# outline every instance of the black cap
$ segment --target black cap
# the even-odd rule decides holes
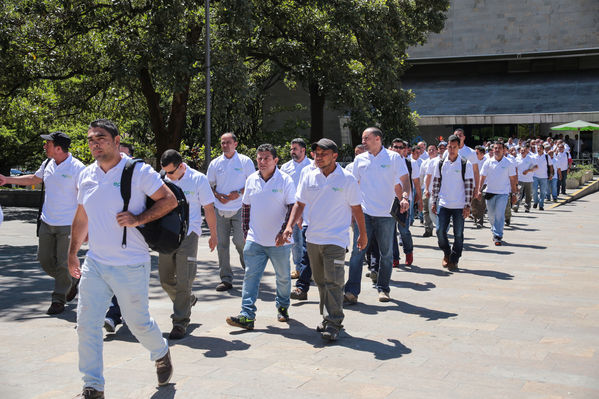
[[[71,138],[70,140],[69,136],[62,132],[58,131],[45,135],[41,135],[40,137],[46,140],[51,141],[58,145],[63,146],[69,147],[71,143]]]
[[[338,153],[338,148],[335,142],[331,140],[326,138],[322,138],[317,142],[312,144],[311,147],[312,151],[315,151],[317,147],[319,147],[324,150],[331,150],[335,153]]]

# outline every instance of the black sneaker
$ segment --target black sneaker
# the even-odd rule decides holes
[[[317,332],[321,333],[325,331],[326,327],[326,321],[322,320],[317,326],[316,329]]]
[[[295,289],[291,291],[290,296],[291,299],[300,300],[307,300],[307,292],[306,292],[301,289],[296,287]]]
[[[226,321],[229,325],[243,328],[248,330],[252,330],[254,327],[254,319],[250,319],[245,316],[241,315],[237,316],[232,316],[227,318]]]
[[[533,204],[533,208],[536,209],[538,205],[539,204],[534,203],[536,204]]]
[[[525,213],[530,213],[530,209],[528,208],[526,208],[525,211]]]
[[[116,328],[116,324],[114,320],[110,318],[106,317],[104,323],[104,329],[109,333],[114,333]]]
[[[327,325],[324,330],[321,333],[322,338],[329,341],[336,341],[338,337],[339,331],[339,329],[331,325]]]
[[[422,236],[423,237],[431,237],[433,235],[432,230],[428,230],[427,228]]]
[[[61,303],[57,302],[52,302],[46,313],[49,315],[54,315],[59,314],[63,312],[65,308],[65,305]]]
[[[378,280],[378,272],[376,271],[371,271],[369,276],[374,284],[376,284]]]
[[[279,322],[285,322],[289,321],[289,317],[288,308],[286,307],[282,307],[282,306],[278,308],[278,311],[277,318]]]
[[[166,355],[155,362],[158,382],[158,385],[161,386],[167,385],[171,378],[173,373],[173,369],[170,356],[170,350],[168,350]]]
[[[217,291],[221,292],[230,290],[231,288],[232,290],[232,284],[224,281],[217,285],[216,290]]]
[[[544,207],[541,207],[540,205],[539,209],[540,211],[544,211]]]
[[[75,398],[88,399],[103,399],[105,398],[104,393],[103,391],[98,391],[93,388],[89,387],[85,387],[84,389],[83,387],[83,392],[75,397]]]

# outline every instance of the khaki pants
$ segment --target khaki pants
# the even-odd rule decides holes
[[[191,308],[191,298],[192,287],[197,271],[197,265],[196,261],[198,245],[198,236],[195,232],[191,232],[183,241],[178,249],[173,254],[159,254],[159,271],[160,281],[163,288],[173,302],[173,313],[171,316],[174,326],[180,326],[186,329],[190,322]]]
[[[519,198],[518,202],[514,205],[513,209],[517,212],[519,208],[520,204],[523,198],[525,201],[525,209],[530,209],[532,198],[532,182],[526,182],[518,181],[519,194]]]
[[[473,198],[471,208],[472,206],[472,215],[476,224],[478,224],[482,225],[484,220],[485,208],[486,207],[484,199],[483,200],[482,195],[480,199],[476,198]]]
[[[245,243],[245,239],[243,233],[241,215],[241,209],[239,209],[236,214],[229,218],[220,215],[219,211],[216,209],[217,235],[218,242],[217,249],[220,273],[220,278],[222,282],[233,283],[233,272],[230,263],[230,256],[229,251],[231,236],[232,232],[232,241],[239,255],[241,266],[245,268],[243,253]]]
[[[57,302],[62,304],[66,304],[66,296],[74,282],[68,270],[68,252],[70,241],[71,226],[53,226],[41,221],[39,233],[38,259],[43,269],[47,274],[55,279],[55,286],[52,295],[52,302]]]
[[[431,217],[429,206],[430,197],[423,197],[423,216],[425,229],[432,232],[434,227],[434,225],[433,221]]]
[[[320,245],[307,242],[307,250],[314,279],[319,291],[320,299],[320,313],[323,315],[324,323],[332,325],[340,329],[344,318],[343,310],[344,286],[344,268],[346,249],[336,245]]]

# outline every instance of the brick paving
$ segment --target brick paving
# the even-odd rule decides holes
[[[336,344],[325,344],[314,329],[319,320],[317,287],[312,287],[307,301],[292,303],[289,324],[277,322],[274,301],[274,272],[269,264],[262,283],[255,331],[239,331],[225,324],[225,317],[239,313],[242,271],[236,262],[235,290],[223,294],[213,290],[218,281],[216,252],[209,253],[206,237],[200,238],[199,265],[194,291],[200,300],[193,310],[189,337],[170,343],[175,370],[171,385],[157,389],[153,364],[148,353],[124,326],[105,338],[104,355],[107,398],[304,398],[599,398],[599,259],[599,217],[599,193],[550,210],[515,214],[504,235],[506,245],[494,248],[488,228],[477,231],[469,221],[465,231],[465,249],[458,273],[447,273],[441,266],[441,253],[434,238],[422,238],[423,229],[417,220],[414,226],[415,260],[412,267],[392,271],[391,303],[379,303],[368,278],[363,278],[359,304],[346,308],[345,330]],[[0,238],[0,398],[70,398],[81,391],[81,377],[77,368],[76,299],[57,318],[45,315],[53,283],[36,262],[35,209],[6,208]],[[170,329],[171,302],[160,287],[154,255],[149,309],[166,335]]]

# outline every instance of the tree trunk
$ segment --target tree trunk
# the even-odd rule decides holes
[[[155,169],[160,167],[159,162],[160,156],[167,147],[168,134],[165,126],[164,119],[160,105],[160,97],[154,89],[150,73],[148,67],[142,67],[139,72],[139,78],[142,92],[146,100],[152,131],[153,131],[156,143],[156,162]]]
[[[311,124],[310,133],[310,141],[315,142],[324,137],[324,114],[325,96],[321,94],[318,85],[314,83],[309,83],[310,105]]]

